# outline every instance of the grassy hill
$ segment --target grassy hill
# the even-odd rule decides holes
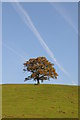
[[[14,84],[5,84],[7,85],[2,85],[2,113],[3,118],[37,118],[77,118],[78,116],[78,88],[77,86],[73,86],[57,85],[52,85],[47,84],[41,85],[19,84],[20,85]]]

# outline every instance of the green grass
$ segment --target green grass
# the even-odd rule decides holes
[[[22,84],[16,85],[18,84],[13,85],[15,84],[8,85],[10,84],[5,84],[7,85],[2,85],[2,114],[3,118],[8,118],[6,117],[15,118],[77,118],[78,116],[78,88],[77,86],[73,86],[57,85],[51,85],[47,84],[41,85],[35,85],[25,84],[27,85]]]

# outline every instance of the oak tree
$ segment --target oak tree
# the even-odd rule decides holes
[[[38,57],[36,58],[32,58],[25,62],[24,65],[24,69],[22,70],[30,72],[30,76],[27,76],[29,77],[25,78],[24,82],[25,81],[33,79],[38,82],[36,83],[39,84],[41,80],[42,83],[44,80],[49,80],[51,78],[57,79],[58,74],[57,73],[54,67],[53,68],[54,64],[50,62],[44,57]]]

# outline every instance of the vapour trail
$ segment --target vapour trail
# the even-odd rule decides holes
[[[24,10],[22,6],[21,6],[19,2],[16,2],[15,5],[13,4],[14,7],[18,13],[21,17],[22,19],[25,23],[27,25],[37,38],[40,43],[45,50],[55,63],[61,71],[71,79],[71,77],[69,73],[59,64],[54,56],[54,55],[47,45],[44,41],[40,34],[33,23],[30,17],[27,12],[27,11]],[[72,83],[74,83],[75,84],[73,80]]]
[[[17,12],[18,12],[23,20],[26,24],[27,26],[28,24],[28,26],[38,39],[43,48],[44,48],[49,55],[54,61],[56,63],[57,63],[58,67],[65,73],[68,74],[57,62],[56,59],[54,56],[54,55],[50,49],[48,47],[39,33],[33,23],[28,14],[21,6],[17,1],[16,6]]]
[[[78,33],[78,29],[77,29],[69,15],[66,14],[65,9],[61,8],[60,6],[55,4],[54,2],[54,5],[51,1],[50,5],[51,4],[53,8],[55,8],[58,13],[64,18],[66,22],[70,24],[70,25],[75,31],[77,35]]]
[[[19,53],[14,49],[8,46],[7,44],[3,43],[3,46],[8,49],[12,52],[18,56],[24,61],[25,61],[25,60],[24,56]]]

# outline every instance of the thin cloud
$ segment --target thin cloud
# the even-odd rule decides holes
[[[54,5],[51,1],[50,5],[51,4],[53,8],[55,8],[57,12],[61,15],[70,26],[75,30],[76,34],[78,34],[78,28],[76,28],[76,27],[70,16],[67,14],[66,15],[65,8],[64,10],[61,6],[60,8],[60,5],[57,4],[57,6],[54,2]]]
[[[11,47],[4,43],[3,42],[3,46],[9,50],[13,53],[15,54],[24,61],[25,60],[24,56]]]
[[[28,13],[27,14],[27,10],[26,12],[17,0],[15,4],[12,4],[22,19],[29,28],[34,34],[37,38],[37,39],[40,43],[44,49],[52,59],[61,71],[71,79],[69,74],[58,62],[54,56],[53,52],[49,49],[48,45],[46,44],[38,31],[32,21]],[[72,82],[74,84],[75,84],[73,80]]]

